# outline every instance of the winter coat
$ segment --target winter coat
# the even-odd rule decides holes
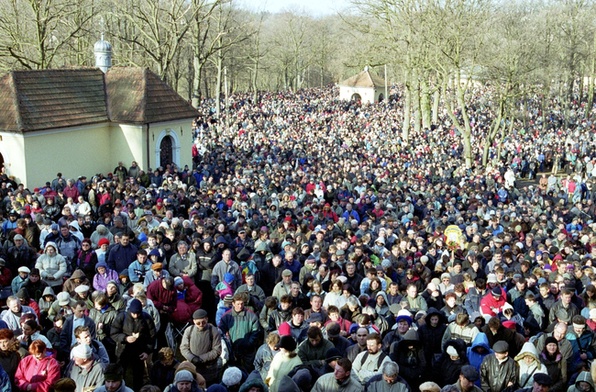
[[[275,351],[270,348],[268,344],[265,343],[259,347],[256,354],[254,363],[255,369],[260,375],[263,380],[266,378],[271,362],[273,358],[278,351]]]
[[[521,388],[532,387],[535,373],[547,373],[547,367],[541,363],[538,357],[538,352],[533,344],[527,341],[523,346],[519,354],[515,357],[515,361],[518,363],[519,369],[519,378],[518,383]],[[529,365],[524,358],[529,356],[534,360]]]
[[[75,298],[76,294],[75,290],[78,286],[82,285],[86,285],[91,288],[91,284],[85,273],[80,269],[76,269],[73,273],[70,278],[65,281],[63,287],[63,291],[69,293],[71,297]],[[80,281],[79,283],[75,283],[75,279],[79,279]]]
[[[451,339],[462,339],[467,345],[471,345],[476,336],[479,332],[477,327],[475,325],[470,323],[464,326],[460,326],[454,321],[449,324],[442,339],[442,344]]]
[[[388,383],[383,379],[382,374],[372,376],[366,385],[365,392],[410,392],[411,390],[408,384],[402,377],[398,376],[395,382],[391,384]]]
[[[100,261],[96,266],[96,273],[93,278],[93,288],[96,290],[105,292],[108,282],[113,281],[118,282],[119,278],[118,273],[114,270],[108,268],[107,263]],[[99,267],[103,267],[107,269],[103,275],[99,274],[98,269]]]
[[[120,387],[120,388],[113,392],[133,392],[133,390],[127,387],[126,386],[124,380],[122,380]],[[97,388],[96,388],[94,392],[107,392],[105,385]]]
[[[192,278],[197,274],[197,263],[195,253],[189,250],[183,259],[178,252],[170,258],[168,270],[173,277],[182,276],[182,272]]]
[[[57,253],[53,256],[44,253],[36,260],[35,268],[39,269],[41,278],[48,282],[50,286],[54,287],[62,285],[63,281],[62,279],[67,270],[67,266],[66,259],[61,255]],[[53,242],[48,242],[46,245],[46,250],[48,246],[53,246],[56,250],[58,249]],[[49,279],[51,277],[54,279]]]
[[[78,366],[74,365],[66,375],[68,377],[75,381],[77,386],[76,392],[84,392],[87,388],[94,387],[96,388],[104,384],[104,377],[102,365],[99,361],[95,360],[92,365],[89,369],[84,369]]]
[[[60,348],[64,353],[69,353],[72,347],[76,342],[72,340],[73,338],[73,321],[74,315],[70,315],[65,319],[60,337]],[[91,336],[93,339],[96,335],[96,327],[95,323],[91,318],[87,316],[83,316],[83,325],[88,327]]]
[[[446,342],[443,346],[443,353],[437,362],[434,367],[434,373],[437,377],[437,382],[441,385],[452,384],[458,381],[462,366],[468,364],[468,360],[466,354],[466,346],[464,341],[460,339],[453,339]],[[448,347],[452,346],[458,352],[459,358],[456,360],[451,359],[450,355],[446,352]]]
[[[280,306],[269,314],[269,327],[267,328],[267,332],[276,331],[281,324],[292,319],[292,308],[288,306],[288,309],[284,310]]]
[[[319,378],[316,382],[311,392],[362,392],[363,388],[361,384],[356,381],[353,377],[348,377],[345,381],[340,384],[337,382],[333,373],[328,373]]]
[[[567,392],[583,392],[583,389],[578,388],[578,383],[581,382],[586,382],[591,385],[593,391],[596,389],[595,385],[590,374],[590,372],[586,371],[582,371],[578,376],[574,385],[570,386],[567,390]]]
[[[20,362],[15,375],[16,384],[19,389],[25,391],[30,384],[35,392],[49,392],[52,386],[60,377],[60,366],[56,359],[51,356],[46,356],[39,360],[34,355],[29,355],[22,359]]]
[[[246,309],[240,312],[236,312],[233,308],[224,314],[219,324],[220,329],[224,335],[229,335],[230,342],[234,343],[242,338],[249,345],[255,346],[260,336],[260,324],[257,316],[251,311]]]
[[[302,364],[301,358],[297,355],[290,357],[288,353],[282,352],[278,352],[274,357],[272,361],[267,375],[265,380],[269,387],[271,392],[278,392],[280,383],[283,376],[288,375],[293,368]]]
[[[323,339],[318,346],[313,346],[308,339],[302,342],[298,347],[297,352],[300,358],[305,365],[311,365],[317,368],[322,368],[325,364],[326,353],[329,349],[334,348],[333,344],[328,340],[323,338]]]
[[[374,376],[382,374],[380,370],[383,363],[390,361],[390,357],[381,351],[374,355],[369,354],[368,350],[358,354],[354,360],[351,373],[352,377],[355,377],[363,386]]]
[[[121,244],[115,244],[109,251],[107,258],[107,263],[110,269],[112,269],[119,273],[125,269],[128,269],[130,263],[136,259],[137,250],[136,246],[130,244],[126,246],[122,246]]]
[[[97,337],[100,341],[104,342],[104,340],[109,339],[110,334],[111,330],[111,325],[114,321],[118,314],[118,312],[108,303],[105,307],[98,311],[95,307],[90,310],[89,316],[95,323],[96,327]]]
[[[110,336],[116,343],[116,355],[121,361],[129,359],[138,360],[138,356],[144,353],[151,353],[154,347],[156,331],[155,330],[155,325],[152,318],[146,312],[142,312],[138,318],[134,319],[128,311],[118,314],[111,327]],[[133,343],[126,342],[126,337],[134,335],[132,333],[139,333],[139,338]]]
[[[206,380],[208,384],[214,381],[221,370],[221,366],[218,362],[222,351],[222,340],[218,329],[210,324],[202,331],[193,324],[185,329],[180,346],[180,351],[185,359],[196,364],[196,369]],[[197,359],[194,358],[198,358],[198,363],[196,363]]]
[[[417,330],[424,349],[426,363],[429,367],[433,362],[435,354],[441,354],[442,350],[442,338],[447,328],[445,315],[437,309],[430,307],[425,318],[426,323]],[[439,322],[436,327],[432,327],[429,320],[433,316],[439,316]]]
[[[90,282],[91,281],[95,272],[95,268],[97,263],[97,256],[96,252],[90,249],[89,251],[79,250],[77,253],[76,263],[75,268],[80,269],[84,272]]]
[[[168,290],[163,287],[161,278],[151,283],[147,288],[147,298],[151,299],[153,303],[160,313],[171,314],[175,309],[177,302],[177,293],[175,289],[171,290]],[[167,305],[167,310],[163,307]]]
[[[480,373],[482,389],[486,392],[499,392],[504,390],[507,386],[509,382],[513,383],[513,386],[517,385],[519,378],[519,370],[515,361],[508,356],[504,362],[499,363],[494,353],[485,357],[482,364]]]
[[[576,365],[583,360],[579,357],[583,353],[585,353],[588,361],[592,361],[596,355],[596,338],[593,331],[586,328],[578,338],[572,327],[570,327],[565,337],[571,344],[572,349],[573,353],[572,358],[570,364],[573,364],[572,368],[575,369],[575,365]]]
[[[391,359],[398,363],[400,375],[407,381],[411,388],[417,389],[422,381],[422,376],[425,372],[426,362],[422,345],[419,339],[417,331],[410,329],[404,335],[403,339],[395,344],[396,348],[392,350]]]
[[[128,271],[129,277],[131,282],[135,283],[139,282],[143,282],[147,273],[151,270],[152,263],[146,259],[144,263],[140,263],[137,259],[128,266]]]
[[[184,276],[182,277],[184,284],[184,290],[177,293],[177,302],[176,307],[171,316],[173,322],[182,325],[192,320],[192,314],[202,306],[202,293],[189,277]]]
[[[563,355],[559,352],[556,353],[554,357],[548,356],[546,351],[542,351],[539,356],[540,361],[543,363],[547,370],[548,375],[552,378],[553,384],[550,389],[551,392],[564,392],[567,388],[567,383],[568,379],[567,372],[567,361],[563,357]]]
[[[474,339],[471,346],[467,348],[467,355],[469,364],[475,367],[477,371],[480,371],[481,364],[484,358],[489,354],[493,353],[493,351],[489,345],[487,336],[483,333],[478,333]],[[481,352],[481,349],[484,349],[484,352]]]

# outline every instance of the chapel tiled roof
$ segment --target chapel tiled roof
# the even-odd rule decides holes
[[[118,67],[110,69],[106,75],[97,68],[13,71],[0,78],[0,130],[15,132],[23,132],[86,125],[109,121],[118,123],[141,124],[160,122],[195,117],[197,113],[195,109],[155,74],[146,68]]]
[[[169,121],[179,119],[197,117],[197,111],[167,84],[154,73],[147,68],[123,67],[121,68],[111,68],[106,75],[107,83],[108,111],[113,122],[123,123],[142,124]]]
[[[55,70],[33,70],[13,71],[0,78],[0,130],[16,132],[69,127],[79,125],[84,125],[108,121],[105,100],[104,75],[99,69],[57,69]]]
[[[374,74],[366,67],[364,70],[357,74],[339,83],[340,86],[357,87],[384,87],[385,83],[383,79]]]

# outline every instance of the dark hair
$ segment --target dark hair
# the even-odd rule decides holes
[[[341,358],[337,361],[337,365],[341,367],[345,372],[350,372],[352,368],[352,362],[347,358]]]
[[[310,326],[307,331],[307,337],[313,339],[320,338],[322,339],[323,337],[322,332],[320,328],[316,326]]]

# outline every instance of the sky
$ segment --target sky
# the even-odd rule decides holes
[[[272,12],[277,12],[289,9],[292,10],[302,10],[315,17],[332,15],[346,8],[349,4],[349,0],[265,0],[241,0],[242,3],[249,9],[257,11],[262,10]]]

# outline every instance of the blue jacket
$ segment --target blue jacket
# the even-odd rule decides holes
[[[472,343],[471,347],[467,347],[467,355],[469,362],[469,364],[473,366],[479,371],[483,360],[483,358],[490,354],[494,352],[490,347],[487,336],[486,334],[481,332],[477,334]],[[479,352],[478,348],[485,348],[484,354]],[[476,381],[476,385],[480,386],[480,381]]]

